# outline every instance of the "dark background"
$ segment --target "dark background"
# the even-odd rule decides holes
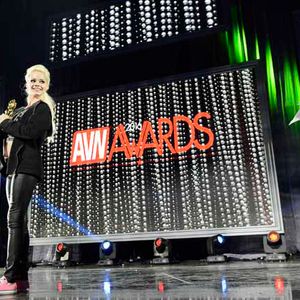
[[[98,57],[88,60],[63,66],[51,65],[47,62],[47,47],[46,42],[48,18],[55,14],[81,9],[106,1],[94,0],[50,0],[46,1],[28,0],[0,0],[0,110],[4,110],[9,99],[14,98],[21,104],[25,96],[23,90],[25,69],[36,63],[42,63],[49,67],[52,77],[52,86],[49,93],[55,97],[96,89],[107,88],[117,85],[159,78],[166,76],[230,64],[228,56],[228,50],[220,37],[220,33],[216,32],[185,40],[166,44],[106,57]],[[283,60],[288,55],[295,58],[298,64],[300,59],[300,1],[284,0],[234,0],[225,2],[224,9],[230,11],[233,6],[238,7],[239,18],[243,20],[247,37],[251,40],[256,32],[262,50],[268,38],[271,42],[275,72],[279,76],[283,71]],[[283,108],[279,107],[271,113],[271,123],[275,156],[283,215],[289,251],[294,253],[300,249],[300,133],[287,126],[287,120],[283,118]],[[5,247],[6,206],[3,181],[1,185],[0,220],[0,247]],[[260,249],[261,245],[256,238],[247,238],[248,249]],[[261,64],[265,63],[265,57],[261,53]],[[253,47],[252,42],[248,42],[249,49]],[[246,245],[236,240],[236,245]],[[249,54],[249,60],[256,58]]]

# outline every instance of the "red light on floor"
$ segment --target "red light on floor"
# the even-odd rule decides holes
[[[280,235],[279,233],[275,231],[272,231],[268,233],[267,238],[269,242],[273,243],[277,243],[280,239]]]
[[[285,285],[284,278],[280,276],[276,276],[274,279],[274,286],[276,291],[278,295],[283,295],[285,290]]]
[[[165,289],[165,285],[164,282],[160,281],[159,280],[157,288],[160,293],[164,293]]]
[[[57,290],[59,293],[63,291],[63,283],[60,281],[58,281],[57,284]]]

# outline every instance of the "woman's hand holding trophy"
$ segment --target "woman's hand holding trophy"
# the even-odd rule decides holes
[[[17,105],[16,101],[17,100],[13,99],[9,101],[7,108],[4,113],[0,115],[0,123],[7,119],[11,119],[14,111]]]

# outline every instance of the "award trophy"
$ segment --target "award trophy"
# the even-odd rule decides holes
[[[15,109],[17,105],[17,103],[15,99],[13,99],[9,101],[7,108],[4,113],[5,114],[9,116],[10,117],[12,117]]]
[[[1,136],[2,147],[0,144],[0,149],[2,148],[2,154],[1,152],[0,155],[0,174],[3,176],[5,176],[6,170],[6,163],[8,156],[8,150],[9,150],[6,138],[8,137],[5,135]],[[9,101],[7,108],[4,112],[7,116],[12,117],[15,109],[17,105],[17,103],[15,99],[13,99]]]

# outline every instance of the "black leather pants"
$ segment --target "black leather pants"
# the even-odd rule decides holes
[[[28,261],[29,239],[27,211],[32,195],[34,189],[38,181],[36,177],[26,174],[15,174],[17,175],[8,176],[6,180],[6,193],[9,207],[8,214],[8,239],[7,256],[6,269],[4,275],[7,278],[8,282],[14,282],[17,280],[28,280],[28,272],[29,266]]]

